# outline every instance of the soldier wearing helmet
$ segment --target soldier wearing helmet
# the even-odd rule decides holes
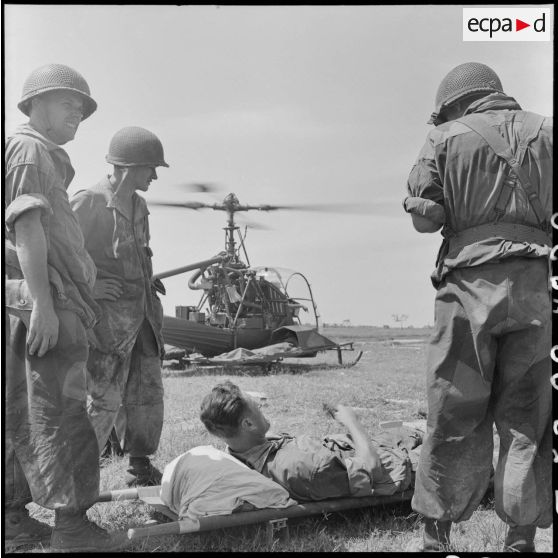
[[[151,463],[149,456],[157,450],[163,423],[163,391],[160,360],[164,346],[161,332],[163,311],[156,290],[164,291],[161,281],[153,281],[147,204],[136,192],[147,191],[152,180],[157,180],[156,167],[167,167],[161,142],[155,134],[141,127],[125,127],[113,136],[106,159],[113,167],[112,173],[91,188],[77,192],[70,202],[83,231],[86,248],[98,268],[95,295],[102,310],[102,317],[91,333],[91,348],[88,362],[89,416],[97,435],[99,450],[103,450],[114,426],[130,462],[128,482],[130,486],[160,484],[161,474]]]
[[[68,155],[61,146],[73,139],[82,120],[90,116],[97,109],[85,79],[72,68],[59,64],[50,64],[34,70],[25,82],[19,108],[30,120],[7,138],[5,156],[6,176],[4,193],[5,199],[6,347],[5,500],[4,531],[6,543],[13,546],[50,542],[54,551],[103,551],[117,548],[125,538],[111,535],[87,519],[86,510],[97,501],[99,492],[99,471],[95,433],[88,419],[85,366],[88,353],[86,329],[92,327],[99,315],[99,308],[93,297],[95,266],[85,249],[80,226],[71,209],[66,190],[75,174]],[[54,530],[30,517],[25,505],[32,500],[45,508],[56,510]]]
[[[508,526],[504,550],[533,551],[536,528],[548,528],[552,523],[551,476],[551,391],[550,387],[551,305],[548,283],[548,265],[551,243],[552,119],[523,110],[514,98],[505,95],[499,78],[491,68],[481,63],[464,63],[451,70],[438,87],[435,110],[430,121],[436,126],[430,133],[409,176],[404,206],[418,232],[434,232],[441,229],[443,239],[432,280],[437,292],[435,306],[435,326],[427,361],[428,427],[417,474],[413,508],[425,517],[422,550],[441,551],[449,544],[451,524],[469,519],[488,488],[492,462],[494,424],[500,437],[499,459],[495,471],[494,488],[497,514]]]

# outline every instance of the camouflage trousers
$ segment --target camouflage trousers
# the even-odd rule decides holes
[[[428,415],[427,432],[420,456],[412,505],[414,510],[429,518],[457,522],[469,519],[487,490],[491,471],[494,423],[500,438],[499,458],[494,474],[495,505],[498,516],[508,524],[547,527],[552,523],[551,374],[551,302],[548,284],[548,262],[543,259],[511,258],[500,263],[453,270],[438,290],[435,305],[435,329],[429,349],[427,372]]]
[[[22,507],[31,500],[44,507],[72,512],[89,508],[99,497],[99,469],[96,438],[86,412],[86,378],[85,367],[88,351],[86,332],[78,316],[71,311],[57,310],[59,321],[58,344],[41,357],[28,355],[26,342],[30,311],[20,311],[16,314],[6,313],[5,325],[6,329],[5,428],[5,483],[4,501],[7,507]]]
[[[88,407],[88,414],[96,433],[100,452],[102,451],[109,437],[111,430],[115,426],[124,451],[135,457],[151,455],[157,450],[162,429],[164,409],[161,364],[157,342],[149,323],[145,320],[131,350],[125,357],[114,353],[105,353],[91,348],[87,365]]]

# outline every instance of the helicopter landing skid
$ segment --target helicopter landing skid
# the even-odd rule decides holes
[[[348,351],[346,350],[354,351],[353,344],[352,340],[351,342],[347,342],[342,344],[339,344],[335,347],[327,349],[330,350],[337,350],[338,364],[343,365],[342,351]],[[352,366],[358,362],[362,356],[362,351],[360,351],[353,363],[348,366]]]

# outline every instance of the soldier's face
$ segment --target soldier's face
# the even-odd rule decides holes
[[[69,141],[73,140],[83,116],[83,100],[79,94],[68,91],[52,91],[40,96],[37,100],[42,112],[44,118],[45,130],[47,135],[52,141],[58,145],[62,145]]]
[[[253,425],[254,430],[254,434],[258,435],[263,437],[270,428],[270,423],[261,411],[261,407],[260,403],[251,397],[245,395],[245,399],[246,399],[249,410],[250,418]]]
[[[157,175],[155,167],[147,166],[137,166],[135,167],[131,167],[130,171],[133,175],[133,180],[135,185],[135,189],[142,191],[147,191],[152,180],[157,180]]]

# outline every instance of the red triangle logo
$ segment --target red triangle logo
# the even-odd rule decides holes
[[[519,31],[526,28],[530,26],[530,24],[526,23],[525,22],[521,20],[516,18],[516,31]]]

